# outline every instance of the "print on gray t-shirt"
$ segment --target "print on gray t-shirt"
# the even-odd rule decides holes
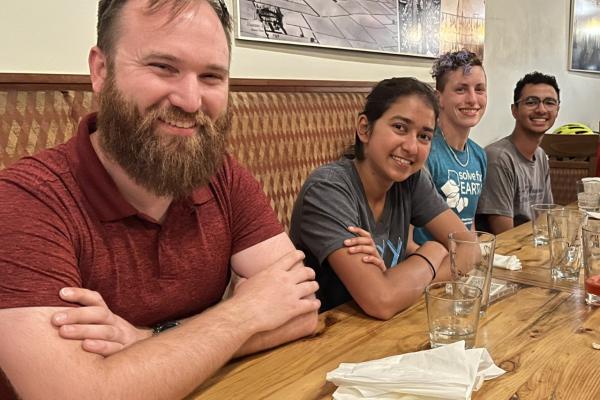
[[[290,236],[295,246],[306,254],[305,264],[315,269],[320,288],[318,295],[322,302],[321,312],[348,301],[352,299],[326,259],[333,252],[344,247],[343,241],[355,236],[346,229],[350,226],[357,226],[370,232],[388,269],[404,259],[409,223],[421,227],[448,208],[444,201],[435,189],[429,173],[423,170],[416,173],[403,182],[393,184],[387,194],[384,209],[379,221],[375,221],[366,199],[360,178],[352,160],[344,159],[321,167],[312,173],[304,184],[295,203],[291,219]]]
[[[553,199],[550,184],[548,157],[542,148],[538,147],[535,152],[533,161],[527,160],[516,148],[508,136],[485,147],[488,160],[488,170],[485,184],[478,205],[477,214],[499,215],[513,218],[515,226],[531,220],[530,205],[541,203],[552,203]]]

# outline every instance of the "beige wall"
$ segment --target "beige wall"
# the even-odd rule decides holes
[[[600,74],[568,71],[568,61],[570,0],[487,0],[486,8],[485,66],[488,78],[488,109],[482,121],[472,132],[472,136],[479,144],[485,144],[505,136],[511,132],[514,126],[514,120],[510,112],[510,107],[516,82],[525,74],[536,70],[556,76],[561,92],[561,108],[553,130],[560,125],[571,122],[580,122],[588,124],[592,129],[597,130],[600,117],[600,111],[596,97],[600,92]]]
[[[514,125],[509,109],[515,82],[525,73],[537,69],[557,76],[563,101],[556,125],[576,121],[587,123],[597,130],[600,111],[596,105],[595,94],[600,92],[600,74],[573,72],[567,70],[569,9],[570,0],[487,0],[486,5],[486,22],[485,63],[489,84],[489,100],[488,109],[480,125],[473,130],[473,139],[484,145],[509,133]],[[83,74],[88,73],[86,61],[88,49],[95,41],[96,0],[3,0],[0,16],[0,72],[70,73]],[[414,76],[424,80],[431,80],[429,73],[431,60],[419,58],[242,41],[237,41],[233,46],[232,76],[243,78],[332,79],[349,80],[377,80],[392,76]]]
[[[3,0],[0,27],[0,72],[63,73],[84,74],[88,72],[86,62],[88,50],[95,41],[96,1],[90,0]],[[378,80],[392,76],[413,76],[430,81],[429,72],[431,60],[413,57],[403,57],[372,53],[335,50],[296,46],[268,44],[256,42],[236,41],[233,47],[231,76],[242,78],[267,78],[357,80]],[[227,0],[233,13],[232,1]]]

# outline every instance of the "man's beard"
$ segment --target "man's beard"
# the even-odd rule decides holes
[[[210,118],[200,111],[193,113],[186,112],[177,107],[161,107],[154,105],[141,114],[135,105],[127,101],[116,86],[113,78],[107,80],[106,88],[99,95],[99,111],[97,119],[97,127],[100,133],[99,142],[102,149],[109,158],[114,161],[138,184],[157,196],[168,196],[179,198],[189,195],[194,189],[206,185],[217,170],[222,165],[226,141],[230,127],[230,115],[229,110],[213,123]],[[196,123],[196,134],[191,137],[160,133],[159,120]]]

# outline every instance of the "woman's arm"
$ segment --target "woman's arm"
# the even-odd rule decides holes
[[[414,303],[421,295],[425,287],[432,281],[433,275],[430,267],[426,260],[418,256],[409,256],[392,268],[383,271],[375,266],[366,264],[362,258],[364,254],[353,254],[342,248],[331,253],[328,258],[329,263],[357,303],[367,314],[380,319],[388,319]],[[466,227],[451,210],[446,210],[429,222],[426,227],[439,242],[431,241],[425,243],[415,251],[428,259],[436,270],[436,281],[450,279],[450,264],[447,250],[448,242],[447,238],[449,233],[456,231],[466,231]]]

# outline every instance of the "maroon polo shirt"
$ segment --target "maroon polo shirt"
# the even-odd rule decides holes
[[[230,156],[226,156],[222,166],[207,186],[197,190],[188,198],[172,202],[162,224],[140,213],[125,200],[97,157],[88,136],[96,130],[96,115],[89,115],[80,123],[77,135],[64,144],[19,161],[0,173],[0,308],[47,306],[70,306],[59,298],[58,293],[63,286],[78,286],[98,291],[113,312],[138,326],[148,326],[162,321],[194,315],[219,301],[228,282],[231,255],[284,232],[258,182]]]

